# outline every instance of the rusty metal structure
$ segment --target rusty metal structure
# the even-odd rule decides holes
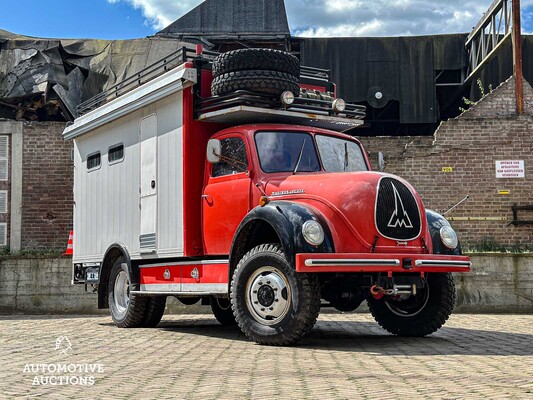
[[[479,75],[479,72],[490,63],[507,42],[512,41],[513,55],[513,66],[516,85],[516,106],[518,115],[523,113],[524,106],[523,95],[523,77],[522,46],[520,0],[494,0],[488,10],[469,35],[466,40],[466,47],[469,61],[466,76],[465,83],[469,82]]]

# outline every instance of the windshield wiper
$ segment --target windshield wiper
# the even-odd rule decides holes
[[[294,169],[292,174],[294,175],[297,171],[300,164],[302,158],[305,145],[306,141],[306,139],[304,139],[302,146],[300,150],[298,158]]]

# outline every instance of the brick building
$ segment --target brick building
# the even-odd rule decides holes
[[[515,203],[520,206],[533,205],[533,88],[524,80],[525,113],[518,116],[515,110],[514,78],[510,78],[459,117],[442,122],[432,137],[371,137],[362,138],[363,143],[372,154],[382,151],[388,164],[386,171],[404,177],[420,192],[427,207],[443,212],[468,195],[469,199],[447,215],[458,232],[464,247],[487,250],[504,248],[531,249],[533,245],[533,224],[511,224],[513,220],[512,208]],[[495,164],[499,160],[523,160],[525,167],[525,178],[497,178]],[[519,221],[533,220],[533,211],[518,212]]]
[[[66,124],[58,122],[29,122],[6,120],[0,120],[0,246],[9,248],[11,252],[41,250],[57,250],[64,249],[72,223],[73,202],[72,197],[72,172],[73,165],[71,158],[72,143],[63,141],[61,134]],[[7,163],[7,170],[3,172],[3,163]]]

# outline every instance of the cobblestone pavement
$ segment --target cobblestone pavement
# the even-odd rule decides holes
[[[0,351],[2,370],[0,385],[0,399],[40,397],[46,398],[151,399],[304,399],[407,399],[420,398],[443,399],[477,399],[494,398],[533,399],[533,315],[453,315],[444,328],[427,338],[401,338],[388,335],[366,314],[323,314],[310,335],[297,346],[288,348],[259,346],[247,340],[237,328],[221,327],[209,314],[198,315],[165,316],[159,327],[152,329],[120,329],[112,325],[110,317],[0,317]],[[59,342],[61,335],[69,338]]]

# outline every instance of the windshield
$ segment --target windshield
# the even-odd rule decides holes
[[[335,137],[320,135],[316,135],[315,137],[324,169],[330,172],[345,172],[367,171],[368,169],[361,148],[357,143],[347,140]]]
[[[310,134],[302,132],[288,132],[278,131],[274,132],[256,132],[255,139],[262,171],[269,173],[280,172],[313,172],[320,171],[320,166],[316,152],[312,136]]]

